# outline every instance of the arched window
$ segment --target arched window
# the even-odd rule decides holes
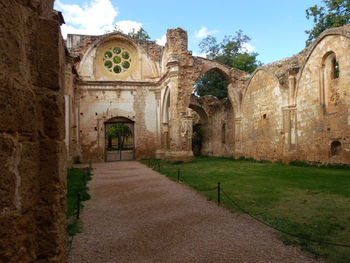
[[[339,63],[336,57],[336,54],[332,51],[325,54],[322,60],[321,77],[321,84],[320,89],[321,87],[320,93],[321,97],[320,100],[321,104],[325,107],[330,104],[336,104],[338,98],[338,94],[336,94],[334,87],[336,87],[337,83],[337,79],[339,78],[341,72],[340,71]]]
[[[340,142],[336,140],[337,141],[332,141],[331,146],[331,150],[330,148],[331,154],[331,156],[336,156],[341,154],[342,147]]]

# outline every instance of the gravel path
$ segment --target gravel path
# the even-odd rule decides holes
[[[210,202],[190,188],[180,183],[176,183],[148,168],[139,162],[127,162],[101,163],[93,165],[93,180],[89,182],[90,193],[93,198],[86,202],[82,217],[84,224],[83,232],[75,236],[69,262],[75,263],[146,262],[282,262],[320,262],[295,247],[291,246],[286,246],[278,240],[272,230],[243,215],[231,213],[223,208],[217,206],[214,202]]]

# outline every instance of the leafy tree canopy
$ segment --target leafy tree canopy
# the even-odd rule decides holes
[[[115,123],[109,128],[107,132],[108,140],[108,148],[112,148],[112,138],[118,138],[118,147],[121,147],[121,149],[123,148],[125,140],[129,137],[132,136],[132,133],[130,129],[126,124],[122,123]]]
[[[133,31],[128,34],[131,37],[135,39],[144,40],[150,40],[150,37],[146,31],[141,27],[138,31],[134,31],[136,30],[134,28]]]
[[[307,19],[312,19],[314,23],[314,27],[310,30],[304,31],[309,35],[305,45],[311,44],[324,30],[334,27],[342,26],[350,22],[350,0],[322,0],[322,5],[316,5],[311,7],[306,10],[306,15]]]
[[[234,36],[225,36],[221,43],[218,43],[217,39],[213,36],[209,35],[200,42],[199,46],[202,53],[205,53],[208,59],[215,60],[224,64],[230,67],[232,67],[251,73],[258,67],[263,64],[257,60],[258,53],[254,52],[249,52],[244,46],[251,40],[248,36],[244,34],[242,30],[238,30]],[[227,89],[228,81],[220,74],[214,71],[210,71],[199,78],[195,86],[195,92],[200,96],[213,95],[220,99],[227,97]]]

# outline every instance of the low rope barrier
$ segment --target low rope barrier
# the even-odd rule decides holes
[[[181,177],[181,169],[177,169],[177,182],[181,182],[181,181],[187,184],[187,185],[200,192],[208,192],[212,191],[217,190],[218,202],[219,206],[220,205],[221,199],[221,191],[227,199],[232,202],[233,205],[235,206],[244,213],[260,223],[279,232],[280,232],[289,236],[305,240],[314,243],[340,247],[350,248],[350,244],[344,244],[325,241],[317,240],[306,237],[301,236],[293,233],[288,232],[265,222],[257,217],[253,215],[242,207],[226,193],[222,187],[221,188],[220,182],[218,182],[218,186],[211,188],[204,189],[200,189],[190,183],[182,178]],[[160,173],[160,160],[156,160],[158,161],[158,170]],[[155,166],[154,165],[153,170],[155,170]],[[150,165],[150,159],[149,161],[149,167]]]
[[[243,208],[235,201],[222,189],[221,188],[222,193],[240,210],[255,220],[275,230],[287,235],[297,238],[306,240],[310,242],[321,244],[329,245],[333,246],[350,248],[350,245],[346,244],[342,244],[324,241],[312,239],[310,238],[300,236],[296,234],[285,231],[279,228],[267,223],[253,215]]]

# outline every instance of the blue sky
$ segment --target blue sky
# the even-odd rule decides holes
[[[313,22],[306,19],[305,10],[316,4],[320,4],[321,0],[249,0],[243,1],[231,0],[219,0],[215,1],[201,0],[178,0],[174,1],[160,0],[131,0],[127,1],[113,0],[55,0],[55,9],[63,12],[67,24],[62,29],[63,33],[102,34],[117,24],[119,28],[126,32],[132,28],[137,28],[141,26],[148,32],[152,39],[162,44],[167,29],[180,27],[188,31],[189,45],[189,50],[192,50],[194,55],[200,55],[198,44],[205,35],[209,33],[215,36],[219,41],[226,35],[232,35],[241,28],[252,40],[247,48],[259,53],[258,59],[265,64],[291,56],[299,52],[304,48],[307,37],[304,31],[312,28]]]

